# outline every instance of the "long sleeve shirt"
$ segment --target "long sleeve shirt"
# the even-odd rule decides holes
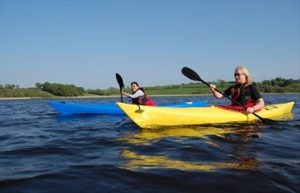
[[[137,91],[133,94],[127,96],[131,98],[136,98],[141,97],[145,95],[143,91],[139,90]]]

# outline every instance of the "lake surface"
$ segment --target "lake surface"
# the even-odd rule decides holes
[[[145,130],[139,128],[125,116],[93,115],[60,116],[47,104],[48,100],[0,100],[0,193],[54,193],[58,192],[65,193],[123,192],[136,193],[142,192],[151,193],[162,192],[166,193],[197,192],[212,193],[216,192],[245,193],[293,193],[300,192],[299,184],[300,180],[300,94],[279,94],[277,95],[264,95],[265,100],[268,104],[295,101],[295,105],[293,109],[293,119],[273,125],[253,124],[234,124],[228,125],[198,126],[186,128]],[[192,96],[190,97],[154,97],[156,103],[161,104],[176,102],[203,100],[213,104],[228,104],[227,99],[217,100],[210,96]],[[60,101],[84,103],[109,103],[116,102],[119,98],[102,98],[100,99],[64,99]]]

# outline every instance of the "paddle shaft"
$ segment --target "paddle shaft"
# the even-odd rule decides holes
[[[122,88],[120,88],[120,95],[121,101],[123,104],[123,99]]]

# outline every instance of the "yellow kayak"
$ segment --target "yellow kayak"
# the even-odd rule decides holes
[[[203,107],[179,108],[160,107],[148,106],[141,106],[130,104],[120,103],[116,103],[130,118],[134,122],[141,128],[154,128],[161,127],[184,126],[194,125],[213,124],[218,124],[236,122],[254,122],[260,120],[252,114],[249,114],[232,110],[229,110],[215,106]],[[263,118],[281,119],[287,116],[291,117],[291,110],[295,102],[289,102],[280,104],[267,105],[262,109],[255,113]]]

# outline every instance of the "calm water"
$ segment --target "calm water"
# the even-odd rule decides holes
[[[70,192],[74,193],[113,192],[156,192],[199,192],[212,193],[216,192],[267,193],[300,192],[299,184],[300,180],[300,95],[288,94],[284,95],[264,95],[266,103],[278,103],[292,101],[296,102],[293,111],[293,120],[272,125],[253,124],[249,125],[222,125],[171,129],[141,130],[125,116],[88,115],[72,116],[59,116],[47,104],[48,100],[20,100],[0,101],[0,193],[19,193],[30,192],[43,193]],[[159,97],[154,99],[161,104],[166,103],[199,100],[205,100],[211,103],[228,103],[226,99],[217,101],[211,97]],[[106,99],[70,99],[65,101],[83,103],[102,103],[115,102],[118,98]]]

